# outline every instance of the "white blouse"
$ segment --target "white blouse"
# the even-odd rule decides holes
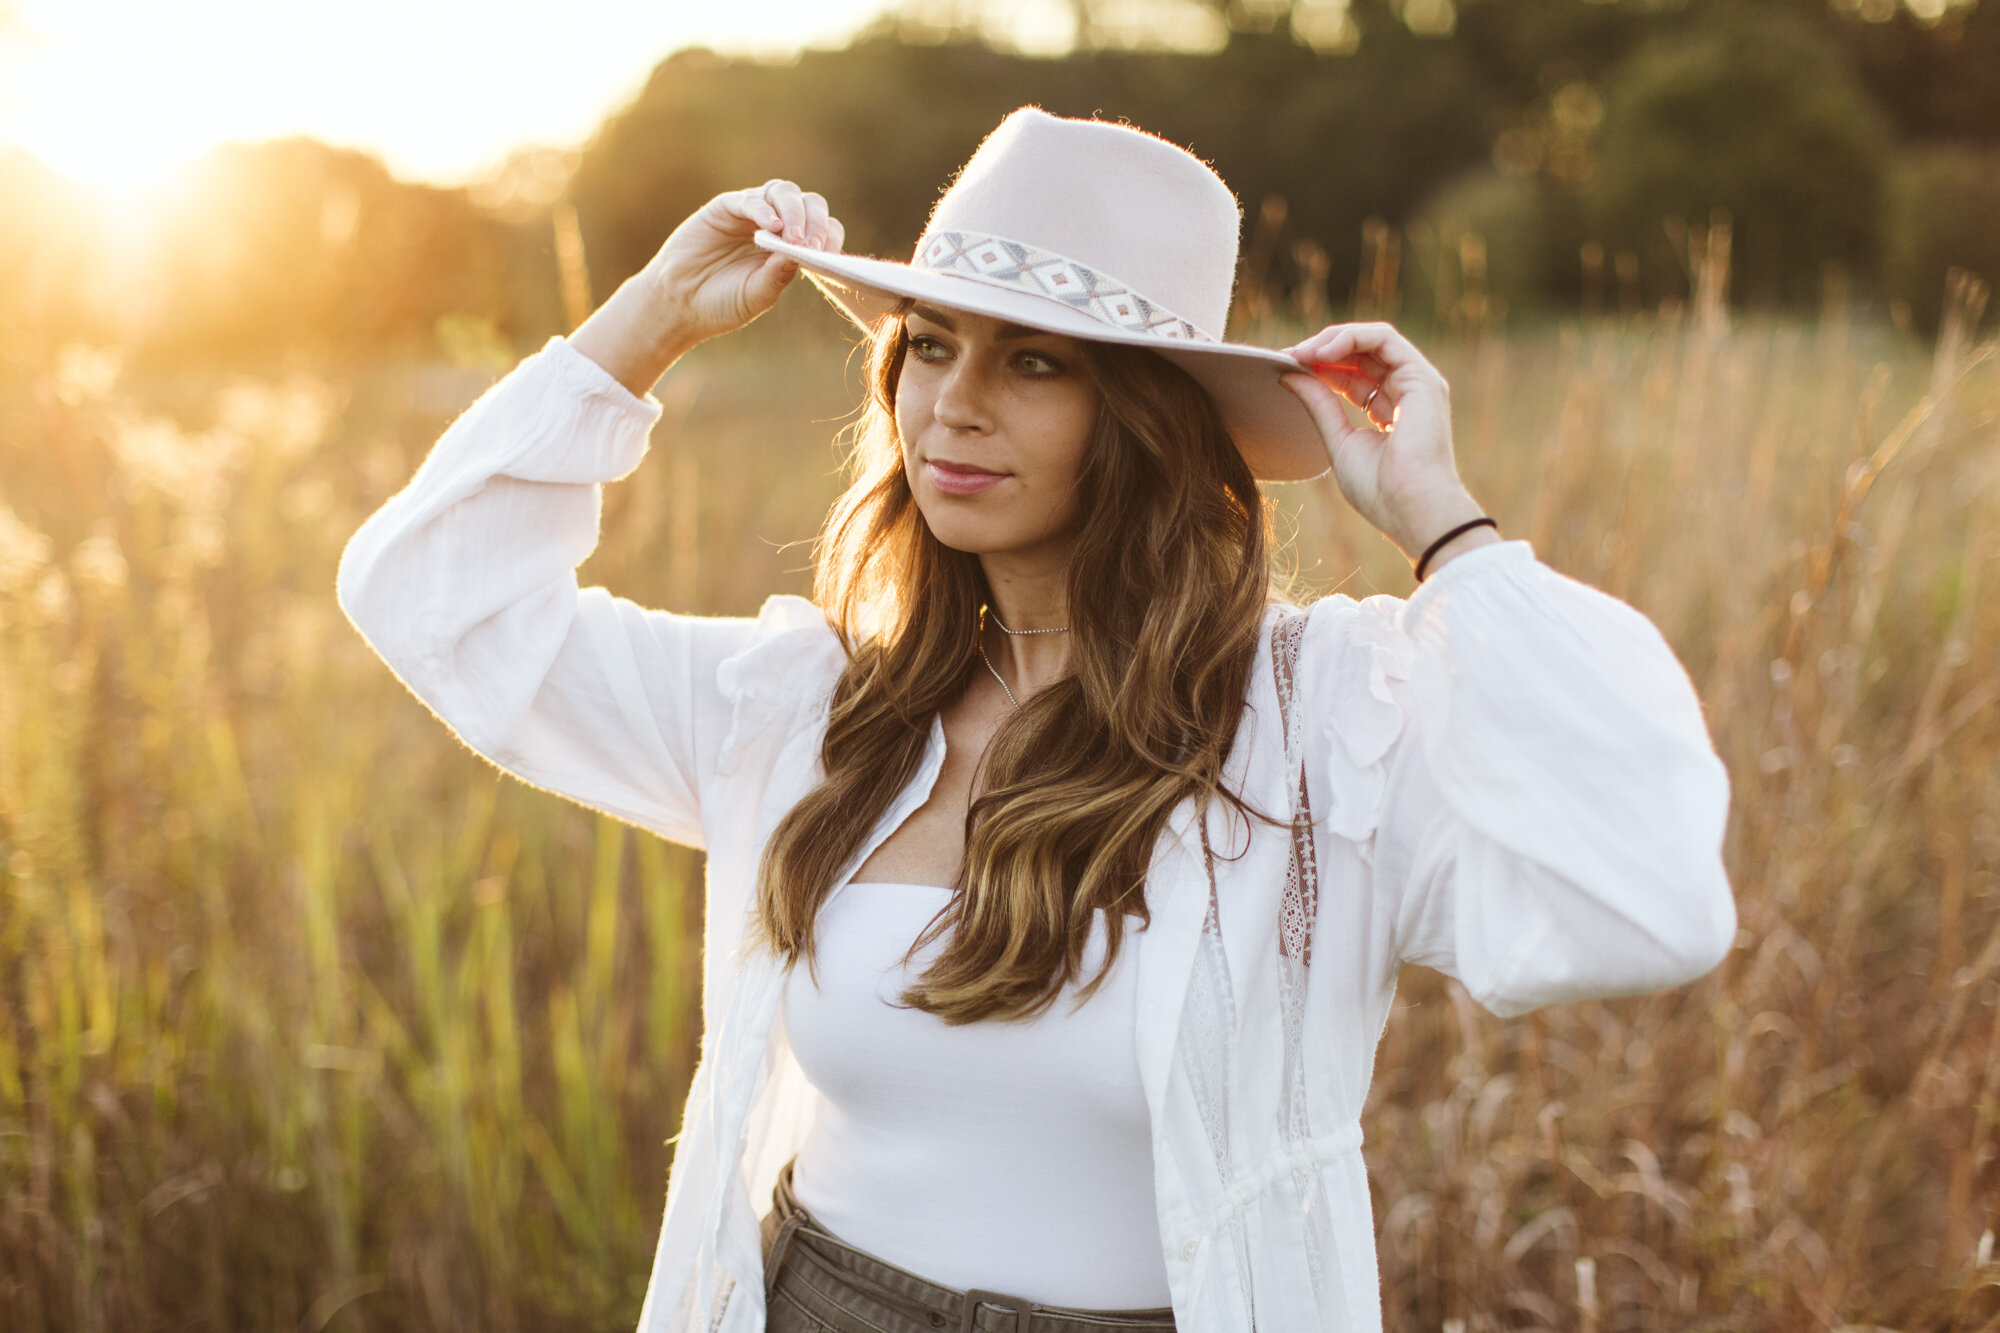
[[[1282,727],[1267,636],[1223,780],[1261,810],[1284,810],[1303,770],[1315,818],[1308,873],[1296,873],[1292,833],[1182,803],[1161,835],[1145,890],[1152,923],[1135,958],[1135,1059],[1146,1105],[1161,1256],[1182,1333],[1381,1329],[1382,1312],[1360,1118],[1401,964],[1415,961],[1457,977],[1475,1001],[1503,1018],[1558,1002],[1663,990],[1701,978],[1732,948],[1737,917],[1721,854],[1730,790],[1688,677],[1652,623],[1625,603],[1547,568],[1517,539],[1462,553],[1405,599],[1325,597],[1308,608],[1298,652],[1293,728]],[[823,1106],[777,1019],[786,976],[746,931],[761,850],[781,815],[819,782],[819,750],[843,651],[819,610],[800,597],[772,597],[754,619],[695,617],[642,608],[575,579],[597,539],[600,488],[638,467],[661,408],[555,337],[457,418],[418,471],[349,541],[338,575],[340,605],[392,669],[472,749],[524,780],[707,852],[702,1038],[640,1324],[645,1333],[753,1333],[765,1324],[760,1226],[779,1168],[807,1142]],[[936,720],[921,768],[858,849],[845,879],[929,796],[945,754]]]
[[[849,881],[830,894],[817,919],[817,986],[802,966],[789,972],[780,1017],[785,1036],[821,1102],[793,1174],[799,1202],[837,1237],[931,1280],[960,1289],[998,1290],[1053,1305],[1128,1309],[1167,1306],[1170,1295],[1158,1226],[1145,1098],[1134,1052],[1136,1027],[1135,953],[1144,933],[1128,929],[1110,973],[1088,1001],[1076,1005],[1076,983],[1034,1020],[953,1025],[921,1010],[897,1006],[900,994],[945,947],[940,938],[903,965],[902,955],[951,896],[935,885]],[[1095,975],[1105,952],[1104,918],[1100,911],[1083,959],[1085,980]]]

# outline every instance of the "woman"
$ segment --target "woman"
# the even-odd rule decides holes
[[[1334,326],[1283,352],[1222,343],[1240,214],[1223,182],[1191,155],[1135,129],[1021,109],[989,137],[941,199],[909,265],[846,256],[823,199],[784,181],[717,197],[568,339],[554,338],[452,424],[413,481],[354,536],[340,567],[341,605],[402,679],[468,744],[510,773],[708,853],[702,1040],[641,1325],[646,1330],[1186,1329],[1379,1330],[1382,1315],[1358,1116],[1402,961],[1443,968],[1493,1013],[1675,986],[1709,971],[1732,945],[1736,916],[1719,854],[1729,789],[1686,675],[1648,620],[1500,539],[1455,474],[1445,381],[1387,325]],[[871,334],[870,391],[849,486],[821,534],[815,601],[774,596],[754,621],[646,611],[574,579],[596,540],[599,487],[637,467],[660,409],[649,388],[688,347],[754,319],[802,268]],[[1417,563],[1412,597],[1329,598],[1301,613],[1271,598],[1257,478],[1311,477],[1330,464],[1348,501]]]

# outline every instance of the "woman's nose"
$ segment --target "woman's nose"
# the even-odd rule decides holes
[[[939,423],[951,429],[978,431],[990,429],[991,421],[988,403],[988,387],[978,370],[969,364],[971,358],[961,358],[948,372],[935,402],[934,413]]]

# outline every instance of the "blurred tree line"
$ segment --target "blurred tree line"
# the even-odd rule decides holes
[[[1731,236],[1735,300],[1795,308],[1841,292],[1921,323],[1933,320],[1949,265],[2000,278],[2000,0],[1070,0],[1064,55],[1026,52],[1007,0],[932,0],[886,16],[848,46],[775,62],[676,52],[577,155],[531,151],[476,189],[441,189],[397,183],[370,157],[299,140],[217,149],[144,221],[95,216],[80,193],[22,153],[0,158],[0,326],[63,337],[116,337],[160,355],[443,351],[457,359],[504,357],[568,326],[559,242],[580,238],[591,301],[641,266],[678,221],[716,192],[786,176],[828,196],[856,252],[906,257],[948,176],[1009,109],[1032,102],[1058,114],[1130,119],[1212,161],[1246,207],[1241,292],[1253,301],[1274,293],[1390,315],[1398,292],[1445,294],[1471,283],[1509,310],[1637,307],[1686,296],[1694,253],[1718,235]]]

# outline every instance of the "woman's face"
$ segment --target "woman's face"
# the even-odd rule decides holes
[[[948,547],[974,554],[1064,552],[1081,519],[1076,485],[1098,414],[1099,393],[1085,371],[1080,341],[970,313],[917,304],[907,318],[908,345],[896,390],[895,415],[907,481],[931,532]]]

